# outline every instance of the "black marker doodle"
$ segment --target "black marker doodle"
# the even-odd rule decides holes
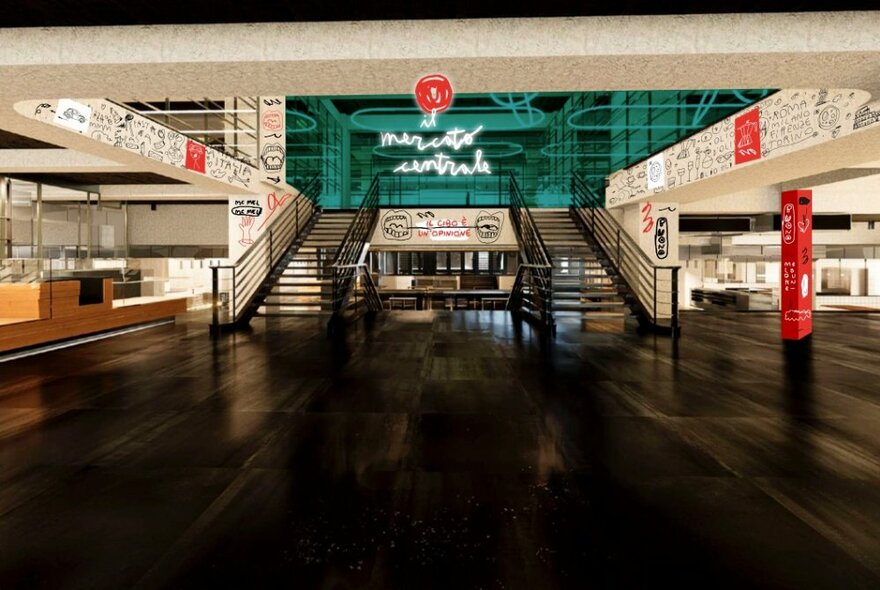
[[[880,110],[871,110],[870,105],[865,105],[857,110],[854,117],[853,130],[860,129],[874,124],[880,121]]]
[[[264,169],[269,172],[275,172],[280,171],[283,167],[285,159],[285,149],[279,144],[268,144],[263,149],[260,157],[263,164]]]
[[[475,228],[478,239],[481,243],[494,243],[499,238],[503,224],[503,212],[499,211],[490,213],[482,209],[477,215],[475,224]]]
[[[669,252],[668,235],[668,222],[666,217],[658,217],[656,222],[654,238],[655,254],[658,259],[662,260],[667,258]]]
[[[390,210],[383,216],[382,223],[382,228],[383,236],[387,239],[397,241],[406,241],[412,239],[412,216],[405,210]]]
[[[818,114],[818,123],[819,127],[826,130],[834,128],[838,123],[840,116],[840,112],[839,108],[833,105],[826,105]]]

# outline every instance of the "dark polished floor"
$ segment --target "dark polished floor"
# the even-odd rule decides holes
[[[669,339],[634,334],[586,334],[562,327],[553,347],[546,348],[503,312],[391,312],[351,328],[344,341],[329,341],[314,321],[285,319],[214,343],[195,320],[0,365],[0,588],[541,588],[868,588],[880,585],[880,315],[818,315],[810,347],[786,350],[779,341],[776,315],[687,315],[677,351]]]

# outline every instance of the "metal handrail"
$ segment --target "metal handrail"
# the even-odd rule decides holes
[[[236,327],[246,325],[255,311],[253,305],[260,293],[260,289],[274,276],[291,247],[303,233],[312,221],[316,211],[321,188],[321,183],[317,173],[295,197],[291,206],[282,208],[274,221],[234,263],[212,266],[212,294],[213,300],[212,331],[224,326]],[[227,301],[221,301],[220,271],[229,271],[231,283]],[[225,321],[221,319],[220,312],[225,306],[229,310]]]
[[[628,293],[632,295],[636,313],[640,316],[640,320],[653,328],[668,331],[676,337],[680,331],[679,314],[678,285],[680,265],[659,265],[653,262],[604,206],[604,200],[574,172],[571,182],[572,198],[570,212],[574,220],[591,234],[612,270],[618,275]]]
[[[519,265],[516,278],[507,303],[507,309],[516,312],[525,311],[539,320],[540,324],[552,334],[555,328],[555,323],[552,312],[552,281],[553,261],[512,173],[509,178],[508,187],[510,202],[510,215],[520,247],[520,252],[525,262]]]
[[[373,179],[369,188],[330,265],[333,271],[333,286],[331,304],[332,313],[331,324],[340,319],[342,314],[350,307],[347,300],[355,293],[355,306],[357,302],[355,285],[357,277],[366,269],[363,259],[378,217],[379,193],[379,178],[377,174]],[[362,282],[368,311],[380,311],[382,307],[378,291],[368,272],[363,272],[369,279]]]

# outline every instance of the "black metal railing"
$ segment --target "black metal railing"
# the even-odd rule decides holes
[[[290,205],[281,208],[274,221],[233,264],[212,266],[212,296],[213,308],[211,330],[215,332],[221,329],[232,329],[246,326],[273,285],[278,276],[284,269],[297,248],[314,223],[318,209],[318,204],[322,185],[318,175],[315,175],[293,199]]]
[[[382,306],[378,291],[365,262],[367,246],[376,224],[379,211],[379,177],[375,176],[355,216],[338,249],[331,265],[333,276],[331,326],[342,318],[342,314],[353,307],[357,311],[360,304],[357,289],[358,278],[362,276],[361,285],[366,311],[380,311]]]
[[[618,276],[626,295],[632,296],[628,302],[641,323],[653,329],[676,336],[680,333],[678,292],[679,266],[664,266],[655,264],[604,206],[604,199],[576,174],[572,174],[571,183],[572,199],[570,209],[572,217],[588,232],[604,255],[603,262],[609,266],[611,271]]]
[[[520,248],[520,254],[523,261],[518,267],[516,278],[507,303],[507,309],[516,313],[524,312],[536,319],[541,327],[550,335],[555,331],[555,323],[552,312],[552,284],[553,262],[514,176],[511,174],[508,181],[508,188],[510,208],[510,215]]]

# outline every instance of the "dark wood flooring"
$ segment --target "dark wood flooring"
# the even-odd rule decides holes
[[[635,334],[587,334],[562,326],[555,343],[547,347],[503,312],[388,312],[331,342],[312,319],[256,322],[253,331],[213,341],[197,319],[0,365],[0,588],[527,588],[879,588],[880,573],[880,315],[818,314],[811,344],[787,349],[778,338],[778,316],[768,314],[686,315],[681,342]]]

